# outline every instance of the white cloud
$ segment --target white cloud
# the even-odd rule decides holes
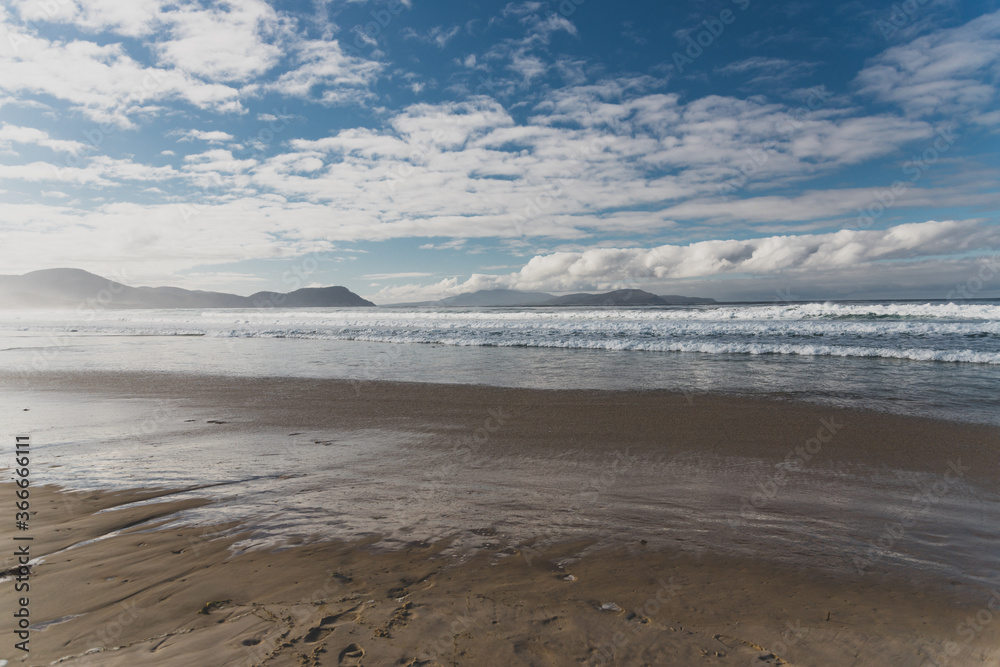
[[[194,129],[190,129],[179,133],[183,140],[199,140],[208,142],[210,144],[220,144],[232,141],[236,138],[232,135],[222,131],[202,131]]]
[[[403,34],[406,39],[414,39],[431,44],[443,49],[460,31],[460,27],[456,25],[446,29],[442,26],[436,26],[432,28],[425,34],[421,34],[409,27],[404,30]]]
[[[510,56],[511,60],[509,67],[519,75],[522,79],[526,83],[545,74],[550,66],[540,58],[529,53],[522,49],[512,51]]]
[[[275,81],[263,86],[262,90],[275,92],[292,97],[316,100],[326,104],[360,103],[372,96],[369,88],[383,68],[381,63],[345,54],[337,40],[300,40],[292,49],[296,67],[285,72]]]
[[[24,22],[34,22],[71,23],[77,28],[97,32],[110,31],[131,37],[138,37],[150,34],[159,21],[160,13],[165,5],[170,4],[170,0],[130,0],[126,3],[119,0],[59,0],[48,2],[37,0],[11,0],[11,4]]]
[[[893,47],[876,57],[858,75],[856,81],[862,93],[871,95],[880,101],[898,105],[909,115],[917,117],[939,115],[968,117],[986,124],[994,124],[995,118],[984,113],[996,107],[996,73],[1000,64],[1000,10],[973,20],[957,28],[936,31],[904,45]]]
[[[182,71],[212,81],[242,82],[265,73],[277,64],[282,55],[282,48],[272,41],[281,28],[281,21],[273,8],[262,0],[218,0],[213,7],[207,8],[196,4],[175,6],[162,13],[161,18],[169,27],[167,38],[156,42],[153,46],[162,64],[168,64]]]
[[[34,259],[26,256],[9,265],[10,273],[16,273],[37,268],[38,258],[44,257],[50,266],[79,266],[106,275],[124,272],[131,276],[169,276],[207,264],[235,262],[250,258],[273,258],[306,254],[316,246],[315,241],[293,240],[277,241],[279,234],[289,231],[278,215],[243,224],[243,214],[247,212],[246,204],[231,204],[223,211],[176,205],[148,206],[126,203],[113,203],[82,213],[67,207],[32,205],[4,205],[4,218],[7,225],[4,241],[5,253],[24,251],[33,254]],[[87,248],[86,258],[81,253],[81,248]]]
[[[725,74],[741,74],[747,72],[756,72],[761,70],[770,72],[786,68],[795,64],[787,59],[759,56],[755,56],[739,61],[735,61],[717,69],[718,72]]]
[[[185,156],[182,168],[144,166],[130,159],[113,163],[102,157],[73,170],[39,163],[5,169],[10,179],[86,183],[105,187],[128,181],[178,179],[178,183],[209,189],[195,194],[214,213],[228,210],[225,203],[239,199],[243,224],[261,224],[278,214],[291,228],[329,240],[377,240],[403,237],[584,239],[596,231],[647,234],[677,231],[679,221],[765,225],[777,232],[775,225],[854,217],[857,209],[876,202],[879,188],[844,188],[748,197],[752,190],[782,188],[796,181],[894,152],[934,133],[929,123],[886,116],[854,117],[846,110],[826,109],[793,118],[787,106],[716,96],[684,103],[671,94],[628,95],[619,81],[554,92],[529,118],[518,123],[502,105],[488,97],[474,97],[462,103],[414,104],[387,118],[384,129],[346,129],[318,139],[290,139],[282,153],[238,159],[231,145]],[[733,180],[742,161],[766,148],[766,158],[754,171],[741,199],[722,202],[718,185]],[[943,198],[928,176],[894,201],[898,208]],[[231,135],[193,130],[186,135],[219,142]],[[948,197],[968,197],[971,191],[952,188]],[[711,232],[704,227],[688,232],[690,239]]]
[[[490,75],[487,86],[493,95],[500,92],[505,95],[528,88],[535,80],[543,77],[560,58],[549,51],[553,35],[562,32],[574,37],[578,37],[578,31],[574,23],[561,13],[549,12],[547,3],[534,2],[508,3],[500,15],[504,18],[515,18],[520,25],[520,37],[504,39],[487,50],[483,57],[483,63],[478,68],[487,69],[486,64],[491,61],[507,62],[505,67],[517,76],[510,79],[498,74],[496,80]],[[476,59],[466,60],[464,65],[470,69],[476,67]],[[491,22],[501,20],[495,17]],[[486,81],[480,77],[480,82]]]
[[[465,102],[439,104],[441,105],[418,104],[407,108],[393,118],[390,125],[411,143],[457,148],[463,146],[472,139],[484,136],[488,132],[500,127],[507,127],[513,124],[512,118],[500,104],[488,97],[477,97]]]
[[[42,244],[34,230],[43,230],[59,258],[92,246],[107,261],[118,261],[116,234],[150,243],[135,259],[174,269],[241,259],[281,256],[316,242],[421,238],[421,248],[476,253],[485,247],[468,239],[498,238],[502,250],[539,255],[520,272],[412,287],[417,290],[541,284],[581,287],[607,271],[606,281],[681,280],[691,276],[805,270],[813,262],[832,272],[842,257],[865,264],[887,259],[864,253],[870,246],[920,252],[936,243],[947,250],[946,239],[918,240],[914,229],[897,228],[904,239],[869,230],[836,237],[817,233],[855,222],[857,211],[875,203],[893,178],[907,177],[896,164],[931,147],[941,115],[1000,128],[995,82],[1000,56],[1000,11],[888,50],[868,62],[853,90],[899,111],[856,107],[849,96],[828,96],[812,110],[762,96],[710,95],[699,98],[666,92],[665,80],[643,75],[604,77],[599,55],[559,56],[554,45],[577,38],[577,26],[544,2],[511,3],[498,18],[504,32],[470,29],[469,33],[500,41],[472,54],[444,54],[436,61],[452,63],[450,76],[418,76],[405,61],[367,60],[333,38],[352,39],[331,23],[317,25],[262,0],[53,0],[12,0],[0,9],[0,105],[41,106],[46,127],[69,128],[77,138],[97,137],[98,150],[62,164],[39,148],[65,153],[91,148],[35,128],[0,123],[0,150],[26,163],[2,165],[4,230],[17,223],[25,258]],[[897,222],[906,206],[996,208],[999,199],[991,173],[952,153],[892,202],[896,209],[879,223]],[[252,108],[258,120],[251,160],[233,135],[246,132],[191,111],[231,114],[274,94],[327,105],[363,104],[359,114],[328,111],[326,119],[297,104],[295,125],[286,110]],[[395,107],[392,93],[376,101],[375,81],[386,75],[387,90],[444,93],[490,72],[506,72],[496,90],[517,92],[506,105],[490,97],[465,94],[458,100]],[[812,64],[758,56],[720,68],[718,74],[777,80],[811,70]],[[173,127],[225,128],[181,130],[178,145],[100,141],[114,131],[170,115],[143,136],[175,138]],[[174,201],[190,205],[182,225],[197,248],[187,260],[173,227],[178,215]],[[441,26],[422,35],[431,43],[452,48],[460,33]],[[963,223],[927,223],[924,233],[946,228],[957,238],[980,239]],[[628,246],[651,238],[676,244],[645,250]],[[735,234],[752,240],[719,240],[684,246],[687,241]],[[380,280],[428,277],[404,273],[367,275]],[[233,219],[247,235],[229,248]],[[74,113],[110,127],[75,124]],[[178,159],[133,157],[130,149]],[[860,172],[845,168],[865,164],[885,169]],[[553,88],[558,73],[575,84]]]
[[[0,126],[0,149],[13,143],[38,145],[57,152],[78,153],[90,147],[88,145],[77,141],[53,139],[47,132],[34,128],[12,125],[5,123]]]
[[[130,159],[117,159],[106,156],[94,156],[82,170],[98,174],[114,183],[121,180],[132,181],[162,181],[178,178],[182,175],[171,166],[156,167],[136,162]]]
[[[19,97],[37,95],[48,96],[67,101],[71,108],[100,123],[107,123],[124,128],[132,127],[134,117],[153,110],[152,103],[172,99],[181,99],[197,107],[225,113],[242,111],[237,91],[227,86],[204,82],[179,71],[146,67],[129,56],[121,44],[110,43],[103,45],[87,41],[50,41],[10,22],[0,10],[0,28],[8,32],[9,48],[0,49],[0,90]]]
[[[467,239],[461,238],[457,239],[453,239],[449,241],[441,243],[431,243],[421,244],[418,248],[422,250],[456,250],[461,249],[467,244]]]
[[[563,15],[555,13],[551,13],[546,18],[540,18],[533,22],[532,31],[537,34],[544,35],[546,39],[553,33],[562,31],[574,36],[578,35],[577,29],[573,23]]]
[[[480,276],[475,276],[465,281],[461,281],[457,278],[451,277],[429,285],[423,285],[414,283],[384,287],[368,297],[378,304],[387,304],[420,301],[431,301],[466,292],[495,288],[499,283],[493,279],[483,282]],[[378,284],[373,284],[369,286],[377,288]]]
[[[153,167],[126,159],[116,159],[101,155],[87,159],[84,165],[75,167],[38,161],[17,165],[0,165],[0,178],[30,182],[70,183],[95,187],[114,187],[130,181],[161,181],[180,177],[182,175],[170,166]]]
[[[0,7],[0,87],[0,99],[28,105],[34,96],[59,98],[94,121],[131,129],[139,118],[162,114],[170,101],[183,100],[201,109],[222,113],[243,113],[240,97],[272,92],[315,100],[327,105],[363,102],[373,96],[369,88],[384,66],[380,63],[344,54],[336,41],[306,39],[297,30],[296,20],[261,0],[217,0],[211,4],[194,1],[178,3],[161,0],[138,0],[134,3],[122,3],[117,0],[64,0],[48,3],[18,0],[20,21]],[[45,39],[34,27],[39,23],[71,24],[80,30],[136,37],[154,54],[155,65],[138,61],[131,46],[103,39],[94,41]],[[270,82],[264,78],[286,57],[291,59],[292,67]]]
[[[422,272],[400,272],[398,273],[381,273],[365,274],[361,276],[363,279],[378,280],[419,277],[424,277],[433,275],[432,273]]]
[[[719,200],[720,186],[740,175],[739,166],[751,156],[766,152],[761,164],[753,166],[752,188],[783,187],[792,182],[893,153],[935,133],[929,123],[886,116],[851,117],[844,114],[812,112],[793,118],[787,106],[717,97],[682,104],[676,96],[656,94],[624,97],[622,88],[609,84],[558,91],[525,122],[519,123],[495,100],[479,96],[462,103],[416,104],[390,118],[386,130],[348,129],[320,139],[294,139],[289,142],[291,152],[266,159],[251,175],[257,187],[289,198],[327,204],[346,216],[369,221],[373,235],[411,230],[414,236],[505,237],[549,235],[560,238],[578,238],[597,228],[647,232],[673,228],[677,219],[740,219],[752,221],[807,220],[848,213],[874,200],[876,189],[833,189],[805,195],[758,197],[730,204]],[[905,206],[909,198],[899,197],[896,206]],[[307,165],[310,176],[300,174]]]
[[[671,280],[717,276],[725,274],[763,275],[803,275],[835,271],[857,271],[893,260],[906,260],[962,254],[970,251],[1000,248],[1000,227],[985,225],[976,220],[960,221],[933,221],[900,225],[883,230],[842,230],[834,233],[776,236],[743,240],[710,240],[685,245],[664,245],[652,248],[594,248],[578,252],[559,252],[535,256],[517,272],[504,275],[474,274],[465,281],[448,278],[431,285],[414,284],[382,288],[375,296],[382,302],[421,298],[436,298],[482,289],[503,288],[560,292],[576,290],[604,290],[639,286]]]
[[[444,48],[450,40],[458,34],[460,29],[459,26],[454,26],[448,30],[441,27],[436,27],[431,30],[430,37],[435,44],[440,48]]]
[[[185,169],[196,171],[209,171],[234,173],[244,171],[256,165],[257,161],[253,159],[238,159],[234,157],[231,151],[223,149],[214,149],[200,153],[184,156]]]
[[[1000,246],[1000,228],[973,221],[934,221],[901,225],[883,230],[843,230],[829,234],[779,236],[744,240],[703,241],[684,246],[666,245],[648,249],[629,248],[625,249],[600,248],[577,253],[566,252],[534,257],[521,270],[508,279],[515,288],[564,290],[592,284],[599,289],[620,283],[656,279],[701,277],[729,273],[772,274],[793,270],[812,271],[850,268],[871,262],[943,255]]]
[[[61,166],[45,162],[36,161],[30,163],[15,165],[0,165],[0,179],[9,180],[19,180],[28,182],[71,183],[83,185],[95,185],[107,186],[113,184],[95,171]]]
[[[889,188],[846,188],[842,189],[812,190],[791,196],[774,195],[742,198],[729,201],[716,198],[700,199],[691,199],[665,209],[662,214],[672,219],[685,220],[705,219],[714,222],[785,222],[827,218],[851,214],[885,198]],[[902,207],[924,203],[928,198],[941,197],[940,193],[928,192],[912,186],[899,195],[893,195],[892,205]],[[968,197],[963,192],[960,197]]]
[[[744,86],[758,89],[766,87],[782,86],[794,80],[810,74],[815,70],[816,63],[759,56],[755,56],[740,61],[736,61],[716,69],[718,73],[729,76],[739,76],[746,79]]]

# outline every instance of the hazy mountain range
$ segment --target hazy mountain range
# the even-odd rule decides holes
[[[376,305],[341,286],[299,289],[289,293],[262,291],[247,297],[226,293],[185,289],[174,287],[131,287],[79,269],[47,269],[16,276],[0,276],[0,308],[33,308],[84,307],[107,308],[232,308],[373,306]]]
[[[196,308],[367,307],[376,305],[341,286],[299,289],[288,293],[264,291],[248,296],[171,287],[132,287],[79,269],[61,268],[36,271],[22,275],[0,275],[0,308],[65,308],[88,307],[112,309],[139,308]],[[392,305],[397,306],[448,306],[463,307],[516,306],[617,306],[682,305],[716,303],[713,299],[672,295],[657,295],[637,289],[618,290],[600,294],[585,293],[556,296],[547,293],[497,289],[466,293],[435,301]]]
[[[715,299],[674,295],[657,295],[638,289],[626,289],[597,294],[582,293],[558,296],[542,292],[530,292],[502,289],[494,289],[466,293],[434,301],[396,304],[392,306],[538,306],[636,306],[659,305],[687,305],[716,303]]]

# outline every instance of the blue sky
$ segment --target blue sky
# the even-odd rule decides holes
[[[8,0],[0,9],[0,242],[7,274],[60,266],[81,267],[135,285],[168,284],[241,293],[339,283],[380,303],[428,299],[476,289],[503,287],[564,293],[628,287],[729,299],[899,297],[944,298],[961,286],[974,296],[1000,296],[1000,158],[1000,2],[799,2],[775,4],[744,0],[693,3],[387,1]]]

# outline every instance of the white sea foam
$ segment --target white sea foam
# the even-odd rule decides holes
[[[1000,305],[992,303],[887,303],[821,303],[709,306],[637,309],[371,309],[110,311],[91,313],[64,311],[24,311],[0,314],[0,328],[47,333],[55,337],[82,333],[155,336],[201,335],[210,337],[331,339],[392,343],[432,343],[461,346],[537,347],[759,355],[764,354],[899,358],[908,360],[1000,364]]]

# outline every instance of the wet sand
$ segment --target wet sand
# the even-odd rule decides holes
[[[327,543],[233,555],[229,547],[240,536],[217,537],[215,530],[158,527],[163,516],[188,504],[169,500],[111,512],[96,512],[159,495],[151,492],[67,493],[40,486],[34,495],[38,509],[34,548],[45,560],[32,568],[31,611],[34,619],[61,622],[32,631],[30,659],[20,660],[4,646],[16,664],[111,665],[390,665],[755,664],[842,665],[931,665],[928,656],[960,651],[948,664],[998,664],[998,627],[987,624],[971,635],[975,618],[1000,607],[1000,596],[977,601],[894,578],[840,578],[817,571],[795,571],[765,563],[651,549],[638,542],[576,560],[581,544],[556,545],[530,559],[482,555],[459,559],[443,555],[445,544],[415,543],[393,551],[371,551],[366,543]],[[6,610],[12,604],[9,580],[0,594]],[[111,534],[105,539],[69,549],[73,544]]]
[[[9,612],[0,625],[0,655],[17,664],[117,665],[341,665],[552,665],[597,664],[1000,665],[1000,582],[993,580],[997,557],[985,549],[950,560],[957,535],[924,529],[946,512],[995,511],[1000,438],[995,428],[746,398],[649,392],[541,391],[462,386],[167,375],[40,374],[29,379],[0,378],[4,410],[14,428],[59,422],[53,406],[63,405],[65,425],[32,432],[37,480],[67,474],[46,466],[46,441],[81,431],[113,432],[116,419],[136,447],[160,445],[164,449],[221,437],[334,454],[325,443],[352,431],[410,434],[397,448],[374,457],[388,476],[402,474],[386,459],[435,484],[392,498],[404,518],[413,504],[441,513],[442,496],[455,516],[423,535],[336,534],[327,525],[280,548],[252,548],[259,521],[248,516],[210,527],[173,521],[225,502],[200,491],[66,491],[54,486],[33,486],[32,556],[44,558],[31,569],[31,653],[15,652]],[[817,532],[840,506],[846,525],[879,531],[879,502],[891,497],[873,490],[861,507],[803,503],[824,469],[840,488],[867,489],[866,480],[905,480],[902,489],[927,488],[932,501],[891,550],[938,557],[960,574],[967,563],[983,567],[968,578],[838,544],[835,529],[824,534],[836,556],[820,557],[818,550],[767,549],[769,525],[790,512]],[[688,539],[683,524],[650,525],[667,515],[661,505],[702,499],[717,534]],[[462,504],[464,475],[477,479],[477,493],[494,493],[491,522],[472,499]],[[81,396],[118,402],[122,410],[94,426]],[[567,486],[574,478],[588,493],[573,497],[575,523],[562,520]],[[731,470],[750,461],[778,491],[772,495],[758,488],[762,479]],[[152,405],[164,406],[149,434],[135,427]],[[2,609],[14,609],[13,579],[0,582]],[[987,520],[976,540],[995,545],[997,526]],[[676,497],[657,487],[683,484],[690,477],[700,478]],[[0,525],[0,540],[12,545],[13,517]],[[945,481],[949,462],[959,460],[960,480]],[[752,532],[741,551],[724,548],[745,532]],[[539,494],[547,475],[557,490],[550,498]],[[663,460],[673,475],[645,473]],[[553,523],[573,530],[547,530],[544,501]],[[608,472],[608,484],[592,484],[594,473]],[[525,500],[518,504],[518,479],[524,479]],[[0,492],[13,500],[13,485],[2,484]]]

